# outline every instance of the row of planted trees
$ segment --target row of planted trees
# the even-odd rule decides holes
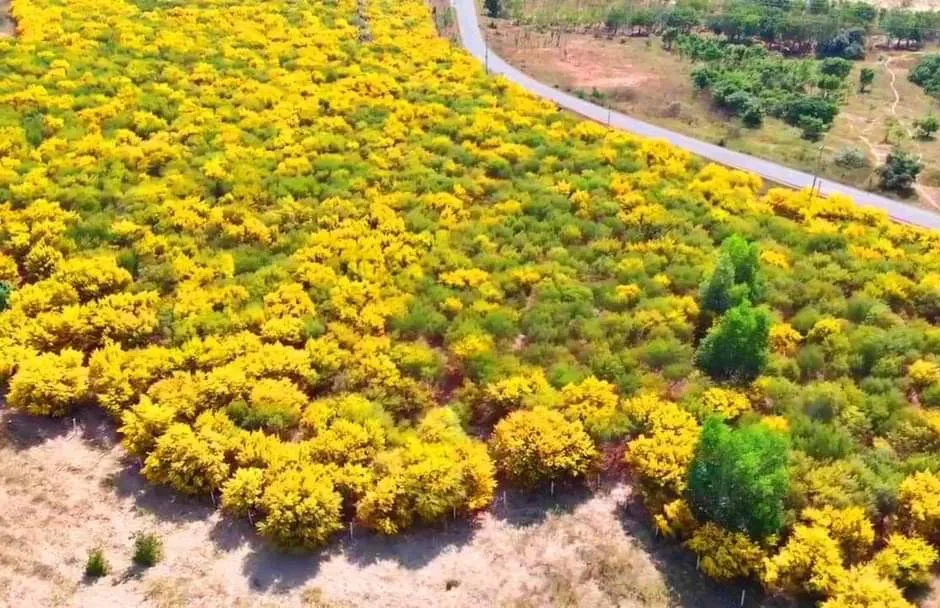
[[[798,3],[740,0],[715,7],[692,2],[652,8],[628,4],[612,7],[606,17],[605,25],[609,32],[637,35],[659,34],[668,48],[679,35],[709,31],[731,43],[742,44],[761,42],[771,49],[787,55],[805,55],[814,53],[819,57],[839,57],[847,59],[862,59],[865,55],[868,42],[872,35],[881,34],[894,46],[909,48],[937,38],[940,31],[940,13],[933,11],[911,11],[903,9],[883,9],[866,2],[829,3],[825,2]]]

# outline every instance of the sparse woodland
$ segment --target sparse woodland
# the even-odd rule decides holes
[[[819,598],[825,608],[909,606],[901,591],[929,581],[940,536],[940,235],[895,223],[848,200],[766,187],[754,176],[704,163],[673,147],[575,120],[499,79],[436,34],[429,9],[419,0],[125,2],[121,0],[13,0],[18,38],[0,41],[0,375],[7,406],[36,416],[64,416],[80,407],[101,407],[113,416],[127,450],[149,481],[215,500],[234,517],[251,517],[260,534],[287,548],[319,547],[352,523],[386,534],[487,509],[502,484],[556,492],[597,472],[611,449],[625,445],[625,462],[660,535],[699,554],[701,570],[720,580],[755,578],[770,591]]]

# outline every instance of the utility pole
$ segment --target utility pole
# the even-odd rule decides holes
[[[821,190],[822,179],[818,176],[819,172],[821,158],[824,150],[824,141],[820,145],[815,165],[812,185],[811,188],[810,203],[812,203],[816,193],[817,181]]]
[[[488,46],[484,43],[485,67],[485,70],[487,74],[489,73],[488,66]]]

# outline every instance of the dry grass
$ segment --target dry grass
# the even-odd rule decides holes
[[[527,497],[511,493],[474,521],[459,521],[386,539],[357,531],[351,541],[347,534],[318,554],[285,555],[258,540],[247,523],[222,517],[210,503],[189,499],[145,483],[138,475],[136,462],[126,463],[109,421],[91,411],[61,422],[0,412],[0,606],[21,607],[263,607],[304,606],[309,608],[517,606],[621,607],[728,606],[741,591],[703,581],[684,551],[653,539],[639,515],[627,516],[622,507],[630,495],[627,487],[615,482],[597,493],[556,490],[556,496]],[[133,533],[143,530],[156,532],[163,541],[165,558],[153,568],[142,569],[132,566]],[[108,576],[88,581],[82,575],[89,548],[101,546],[113,569]]]
[[[707,95],[695,90],[690,79],[692,64],[665,50],[656,38],[611,37],[598,32],[549,33],[532,26],[520,26],[498,19],[495,28],[485,27],[491,45],[505,58],[540,80],[590,98],[633,116],[705,140],[809,172],[816,170],[820,144],[801,140],[799,130],[773,118],[767,118],[762,129],[746,129],[735,119],[713,108]],[[868,61],[856,63],[845,103],[830,132],[825,136],[819,171],[823,176],[865,189],[877,183],[873,171],[892,147],[883,143],[888,120],[894,117],[907,132],[913,132],[912,122],[932,112],[940,114],[937,102],[907,80],[908,71],[918,57],[914,53],[872,50]],[[920,154],[925,164],[917,197],[924,206],[940,208],[940,189],[929,187],[940,184],[940,141],[921,142],[905,136],[901,145]],[[867,154],[871,166],[866,169],[846,170],[836,166],[832,159],[841,148],[858,148]],[[857,73],[863,67],[874,67],[877,76],[870,92],[861,95],[856,91]]]

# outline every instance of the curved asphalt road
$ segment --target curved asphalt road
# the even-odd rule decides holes
[[[486,47],[479,25],[474,0],[451,0],[456,12],[462,44],[474,56],[487,65],[490,73],[500,74],[536,95],[554,102],[562,107],[599,122],[643,136],[664,139],[683,149],[717,163],[755,173],[768,180],[795,188],[810,188],[815,180],[812,175],[768,161],[724,148],[641,121],[581,99],[542,83],[516,69]],[[861,205],[882,209],[895,220],[928,228],[940,229],[940,215],[881,196],[827,180],[817,180],[822,194],[839,193],[847,195]]]

